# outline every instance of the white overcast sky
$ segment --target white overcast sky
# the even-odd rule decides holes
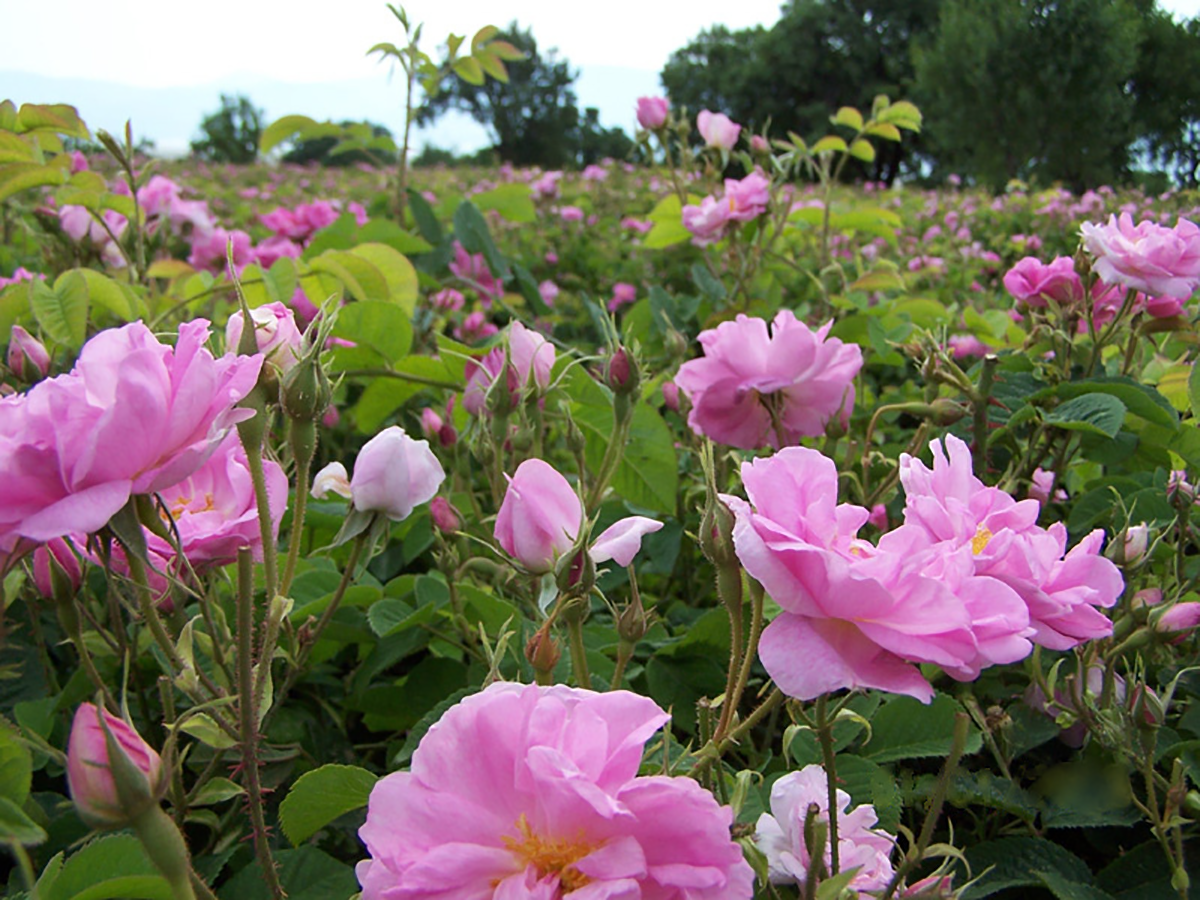
[[[138,133],[157,141],[160,152],[183,153],[203,115],[217,107],[217,90],[249,94],[271,119],[294,111],[320,118],[367,118],[400,128],[394,85],[388,86],[390,64],[366,55],[368,47],[382,41],[402,43],[404,33],[382,0],[121,0],[0,0],[0,95],[21,102],[67,102],[77,104],[88,125],[116,131],[131,117]],[[581,106],[598,106],[602,123],[632,129],[635,97],[660,91],[657,75],[671,54],[714,23],[739,28],[776,23],[783,0],[623,0],[589,3],[555,0],[413,0],[405,5],[411,21],[426,23],[420,47],[437,59],[449,32],[469,37],[485,23],[505,27],[514,19],[533,32],[542,51],[554,48],[582,74],[576,88]],[[417,139],[464,152],[487,145],[485,130],[462,114],[450,113]],[[1158,0],[1179,18],[1200,15],[1200,0]],[[63,78],[51,87],[32,87],[31,77]]]
[[[382,0],[206,0],[200,3],[175,0],[58,0],[38,3],[25,0],[0,0],[0,31],[5,33],[0,69],[64,77],[86,77],[141,86],[200,85],[231,74],[256,74],[294,82],[322,82],[381,74],[385,66],[364,54],[373,43],[402,41],[402,31]],[[450,32],[469,36],[486,23],[504,27],[514,18],[533,31],[541,49],[556,47],[574,66],[609,65],[659,71],[669,55],[706,27],[718,22],[736,28],[776,22],[781,0],[610,0],[605,4],[547,0],[417,0],[404,5],[412,21],[426,23],[420,47],[433,56]]]

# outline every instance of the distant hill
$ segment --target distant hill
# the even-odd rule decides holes
[[[0,70],[0,99],[39,103],[64,102],[76,106],[87,125],[120,134],[127,119],[132,122],[135,138],[149,137],[162,155],[184,155],[204,116],[218,109],[220,93],[244,94],[266,113],[267,121],[294,112],[320,120],[367,119],[385,125],[398,135],[401,131],[403,99],[400,84],[390,84],[384,72],[377,78],[310,84],[287,83],[251,75],[226,77],[205,85],[182,87],[142,87],[110,82],[55,77]],[[620,67],[594,67],[583,69],[575,87],[580,107],[597,106],[603,124],[633,131],[636,97],[660,92],[656,72]],[[488,145],[487,131],[464,115],[450,112],[430,128],[419,130],[416,147],[429,143],[463,154]]]

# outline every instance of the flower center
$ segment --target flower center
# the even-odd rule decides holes
[[[990,540],[993,536],[993,532],[985,526],[979,525],[976,533],[972,539],[971,543],[973,554],[978,555],[986,548]]]
[[[549,838],[535,834],[523,813],[518,820],[517,827],[520,837],[505,836],[502,841],[526,865],[532,864],[541,878],[553,875],[558,877],[561,890],[565,893],[579,889],[590,882],[591,878],[574,868],[573,864],[593,851],[597,845],[587,841],[581,831],[575,839]]]

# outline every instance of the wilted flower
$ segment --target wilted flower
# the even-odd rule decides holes
[[[411,771],[393,773],[375,783],[360,836],[371,855],[356,868],[364,900],[409,896],[536,898],[582,897],[711,900],[750,900],[754,874],[728,833],[733,814],[689,777],[637,776],[644,743],[669,718],[652,700],[626,691],[599,693],[566,687],[496,683],[452,707],[425,735],[413,756]]]
[[[835,418],[847,423],[855,398],[854,379],[863,363],[860,347],[828,336],[832,322],[814,331],[785,309],[775,316],[769,335],[766,321],[742,315],[698,336],[706,356],[682,364],[674,382],[688,394],[693,406],[687,421],[693,430],[718,442],[745,449],[788,446],[799,442],[800,437],[822,435],[828,423]]]

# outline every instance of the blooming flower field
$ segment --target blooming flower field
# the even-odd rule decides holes
[[[920,111],[904,101],[838,111],[827,135],[753,135],[718,111],[674,111],[661,97],[637,100],[643,165],[610,160],[577,173],[511,169],[341,170],[151,162],[104,134],[105,156],[67,152],[62,139],[89,134],[72,107],[0,104],[0,333],[8,343],[0,390],[0,831],[11,858],[6,898],[423,898],[721,900],[760,898],[1188,897],[1200,804],[1200,683],[1194,670],[1200,570],[1196,290],[1200,283],[1200,197],[1103,187],[1080,196],[1013,183],[1006,193],[841,183],[841,165],[921,129]]]

